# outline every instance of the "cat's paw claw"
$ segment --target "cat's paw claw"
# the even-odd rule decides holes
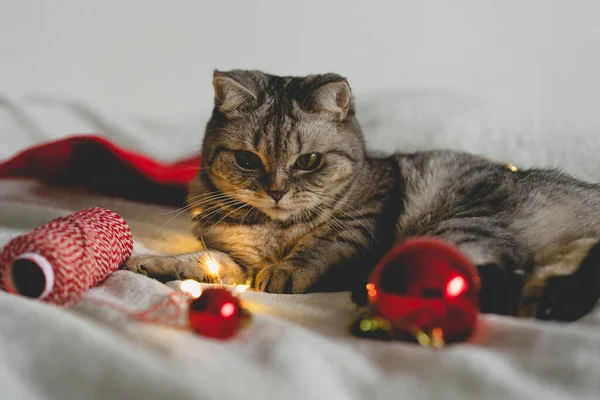
[[[145,262],[148,261],[154,256],[143,255],[139,255],[130,257],[122,267],[123,270],[134,272],[142,275],[149,276],[150,272],[148,267]]]
[[[277,267],[265,267],[257,274],[255,282],[255,289],[261,291],[271,293],[292,293],[292,285],[291,278],[292,272],[290,268],[286,266],[279,266]]]
[[[138,264],[137,267],[138,272],[141,274],[148,276],[150,273],[147,267],[142,263],[143,264]]]
[[[277,293],[298,294],[305,293],[316,280],[317,274],[309,268],[303,268],[290,265],[282,265],[273,267],[266,267],[259,271],[256,277],[254,285],[255,290],[271,293]]]

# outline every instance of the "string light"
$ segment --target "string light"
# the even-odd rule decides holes
[[[371,298],[375,298],[377,295],[377,291],[373,283],[368,283],[366,286],[368,296]]]
[[[247,326],[251,320],[251,315],[238,296],[248,289],[248,285],[244,284],[236,285],[232,290],[226,289],[221,282],[220,287],[207,288],[203,289],[201,283],[193,279],[186,279],[179,283],[179,291],[174,291],[170,293],[167,299],[158,303],[146,310],[140,311],[130,311],[102,301],[92,301],[98,304],[112,307],[140,321],[163,324],[167,326],[186,329],[190,327],[197,333],[203,336],[219,339],[228,339],[232,337],[241,329]],[[219,265],[213,258],[206,259],[209,271],[218,277]],[[183,325],[177,321],[182,313],[187,313],[188,324]],[[159,311],[164,315],[156,315]]]
[[[359,336],[369,337],[392,338],[407,334],[414,338],[421,346],[431,348],[441,348],[445,346],[444,331],[439,327],[434,327],[429,333],[425,330],[420,328],[415,324],[407,320],[399,320],[392,322],[375,314],[370,308],[363,308],[358,310],[356,317],[351,328],[353,332]]]
[[[208,257],[205,262],[205,264],[211,274],[218,277],[219,275],[219,265],[217,261],[211,257]]]
[[[506,165],[505,163],[505,167],[510,170],[510,171],[515,173],[519,171],[518,167],[511,163],[507,163]]]
[[[237,294],[239,294],[243,293],[248,289],[248,285],[244,284],[240,284],[236,285],[235,289],[234,289]]]
[[[443,330],[439,327],[434,327],[431,332],[431,345],[436,348],[441,348],[445,345],[444,336]]]
[[[212,257],[212,256],[209,251],[208,253],[207,251],[207,255],[201,260],[211,276],[217,280],[220,285],[224,285],[219,274],[220,270],[220,265],[216,259]]]
[[[200,259],[201,266],[207,270],[209,275],[217,280],[221,287],[209,288],[203,291],[200,283],[190,278],[180,283],[180,290],[193,298],[189,303],[188,312],[189,325],[199,334],[209,337],[221,339],[226,339],[231,337],[241,328],[249,324],[250,314],[244,307],[238,296],[247,290],[248,284],[238,284],[232,290],[226,289],[219,275],[220,265],[207,249],[206,256]]]
[[[207,255],[204,259],[205,265],[211,275],[217,278],[217,279],[221,285],[223,284],[219,275],[220,265],[212,255],[208,249],[205,242],[203,237],[201,235],[200,238],[203,246],[206,251]]]
[[[191,297],[195,299],[199,297],[202,293],[202,288],[199,282],[196,281],[192,279],[188,279],[183,281],[180,283],[180,291],[187,293]]]
[[[207,254],[202,260],[210,275],[217,279],[217,280],[223,287],[223,283],[219,274],[220,270],[220,265],[218,261],[213,257],[205,243],[204,238],[200,236],[201,241]],[[239,284],[234,287],[235,294],[239,295],[244,292],[248,289],[249,285],[247,284]]]

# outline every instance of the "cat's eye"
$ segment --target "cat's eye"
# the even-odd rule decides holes
[[[234,152],[236,161],[239,166],[244,169],[249,170],[254,170],[259,169],[263,166],[261,160],[254,152],[240,150]]]
[[[294,165],[298,169],[306,171],[313,171],[317,169],[321,165],[322,159],[322,154],[318,153],[308,153],[310,154],[305,154],[298,157]]]

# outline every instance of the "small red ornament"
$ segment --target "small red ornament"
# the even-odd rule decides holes
[[[362,310],[353,327],[353,332],[361,336],[387,338],[416,339],[422,343],[426,341],[440,343],[464,340],[471,335],[475,327],[479,311],[478,304],[480,281],[476,268],[457,248],[440,240],[429,238],[416,238],[407,241],[395,247],[382,258],[371,275],[367,287],[369,310]],[[428,340],[421,340],[423,335],[427,336]]]
[[[249,314],[243,306],[238,297],[237,297],[227,289],[218,287],[205,289],[198,298],[192,300],[189,306],[188,316],[191,327],[199,334],[203,336],[219,339],[229,339],[249,320]]]

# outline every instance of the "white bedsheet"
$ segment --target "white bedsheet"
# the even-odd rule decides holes
[[[355,339],[346,332],[352,307],[347,294],[275,295],[248,292],[244,294],[255,316],[252,325],[232,341],[220,342],[202,338],[188,332],[133,322],[119,313],[85,300],[73,309],[62,309],[0,292],[0,399],[224,399],[228,398],[263,399],[354,399],[377,398],[430,399],[600,399],[600,310],[571,325],[484,315],[471,342],[434,351],[403,343],[385,343]],[[384,97],[380,102],[363,102],[362,121],[373,147],[386,150],[437,147],[462,148],[527,166],[554,164],[587,179],[600,180],[598,126],[595,122],[568,132],[569,118],[555,115],[517,115],[515,106],[471,103],[451,97],[423,94]],[[136,241],[136,251],[176,252],[192,249],[197,245],[187,232],[187,217],[182,215],[166,225],[168,209],[90,195],[76,190],[62,191],[25,181],[0,181],[0,244],[51,219],[90,206],[105,206],[123,215],[131,225]],[[80,109],[45,104],[34,109],[31,103],[16,102],[0,107],[0,154],[3,158],[41,139],[64,136],[73,132],[101,131],[113,140],[167,160],[188,154],[190,145],[199,146],[203,120],[199,118],[197,126],[183,126],[171,121],[144,125],[126,116],[113,116],[109,119],[87,119]],[[163,298],[177,283],[165,284],[124,271],[117,271],[100,286],[89,291],[86,298],[102,299],[134,309],[144,308]]]

